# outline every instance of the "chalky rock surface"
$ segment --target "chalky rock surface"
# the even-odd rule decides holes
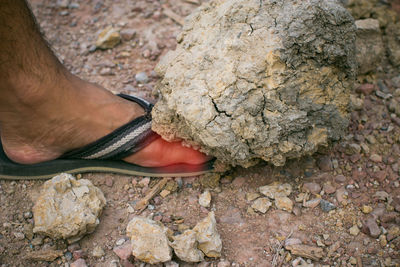
[[[198,248],[208,257],[220,257],[222,248],[222,242],[219,234],[217,228],[215,216],[214,212],[210,212],[207,217],[198,223],[196,225],[193,229],[196,233],[196,239],[198,242]]]
[[[349,93],[355,73],[355,25],[352,17],[340,4],[332,0],[282,0],[270,1],[248,0],[216,0],[205,4],[187,18],[182,32],[178,37],[178,45],[175,51],[170,51],[157,65],[156,70],[162,78],[158,86],[161,98],[153,110],[153,129],[168,140],[185,139],[191,146],[200,146],[204,152],[215,156],[223,162],[234,165],[251,166],[260,159],[271,162],[275,165],[283,165],[286,159],[314,153],[320,145],[326,145],[329,140],[339,140],[348,124],[348,113]]]
[[[35,225],[33,231],[39,233],[47,235],[54,239],[66,239],[71,243],[79,239],[87,233],[91,233],[99,223],[98,217],[100,216],[103,208],[106,204],[106,200],[100,189],[94,186],[91,181],[85,179],[77,180],[71,175],[63,173],[44,183],[41,193],[33,208],[33,213]]]
[[[164,262],[171,261],[172,253],[168,240],[166,233],[167,233],[167,228],[160,223],[147,218],[138,217],[134,217],[128,224],[126,231],[131,240],[132,246],[132,253],[136,258],[140,260],[148,263],[153,264]]]

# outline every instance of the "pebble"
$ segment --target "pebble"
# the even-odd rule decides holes
[[[327,183],[324,183],[323,187],[323,191],[328,194],[333,194],[336,190],[336,188],[329,182],[325,182]]]
[[[132,247],[131,242],[127,242],[126,243],[124,239],[124,243],[113,248],[113,252],[122,260],[128,260],[132,255]]]
[[[141,179],[138,184],[142,187],[146,187],[148,186],[150,182],[150,178],[146,177],[146,178]]]
[[[370,157],[370,160],[376,163],[378,163],[382,162],[382,157],[380,155],[376,154],[372,154]]]
[[[171,191],[167,190],[168,189],[164,189],[160,192],[160,196],[163,198],[164,198],[171,194]]]
[[[114,75],[114,73],[111,68],[105,67],[101,69],[99,73],[101,74],[99,75],[106,76]]]
[[[28,211],[29,212],[25,212],[23,215],[25,219],[29,219],[33,217],[33,216],[32,212]]]
[[[343,183],[346,182],[346,177],[343,175],[338,175],[335,177],[335,181],[339,183]]]
[[[345,188],[346,187],[342,187],[338,189],[337,188],[336,194],[336,198],[338,202],[338,203],[343,204],[347,203],[346,202],[346,198],[347,200],[348,193]]]
[[[265,186],[259,187],[259,192],[264,195],[270,198],[271,199],[275,199],[278,197],[286,197],[290,195],[292,191],[292,187],[289,183],[281,184],[279,182],[275,182],[271,184]]]
[[[304,203],[303,206],[308,208],[312,208],[312,209],[319,205],[321,200],[321,198],[317,198],[310,200]]]
[[[293,204],[292,200],[285,196],[281,197],[280,195],[279,197],[275,197],[275,204],[277,208],[285,211],[292,212],[293,208]]]
[[[136,81],[140,83],[148,83],[149,81],[149,79],[146,73],[144,72],[140,72],[136,74],[135,77]]]
[[[86,260],[79,258],[81,259],[78,259],[72,263],[71,263],[70,267],[87,267],[87,265],[85,261]]]
[[[312,182],[307,182],[309,183],[304,183],[303,187],[303,191],[308,192],[312,192],[310,193],[316,194],[320,193],[321,189],[321,187],[318,183]]]
[[[272,204],[269,200],[268,198],[259,198],[255,200],[251,206],[253,209],[262,213],[266,213],[267,212],[269,208]]]
[[[356,87],[356,92],[359,93],[363,93],[361,94],[368,95],[372,93],[372,92],[376,90],[375,85],[371,84],[364,84],[360,85],[357,89]]]
[[[328,212],[336,208],[336,206],[332,203],[326,200],[322,199],[321,199],[320,203],[320,207],[324,212]]]
[[[101,246],[97,246],[93,249],[92,254],[92,256],[96,258],[100,258],[105,255],[105,253]]]
[[[380,235],[381,231],[378,225],[375,220],[376,219],[370,218],[369,218],[365,221],[364,225],[366,229],[366,234],[367,234],[375,238],[376,238]]]
[[[43,244],[43,237],[39,236],[35,237],[33,240],[32,238],[31,244],[35,246],[38,246]]]
[[[356,226],[358,225],[354,225],[349,229],[349,233],[354,236],[357,236],[358,235],[360,231],[358,227]]]
[[[106,186],[111,187],[113,186],[114,181],[112,177],[108,176],[108,178],[107,176],[105,182]]]
[[[124,29],[120,31],[120,34],[123,41],[129,41],[133,39],[136,35],[136,30],[134,29]]]
[[[211,199],[211,194],[208,189],[207,191],[206,189],[206,191],[202,193],[199,197],[199,204],[203,207],[210,207]]]
[[[66,259],[66,260],[70,261],[70,259],[71,261],[73,256],[71,252],[67,251],[67,253],[66,251],[64,255]]]
[[[372,212],[373,208],[371,206],[367,205],[363,205],[361,210],[363,210],[361,211],[365,214],[368,214]]]
[[[251,193],[246,193],[246,200],[248,201],[252,201],[258,198],[259,196],[260,198],[260,194],[259,194],[255,192],[249,192]]]
[[[96,42],[96,47],[103,49],[109,49],[113,48],[118,44],[120,43],[121,39],[121,37],[118,31],[110,26],[109,26],[100,33]]]
[[[382,234],[382,235],[379,236],[379,242],[381,247],[383,248],[387,245],[387,241],[386,236]]]

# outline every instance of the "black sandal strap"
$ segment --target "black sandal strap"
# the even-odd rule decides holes
[[[108,159],[115,160],[124,158],[140,150],[156,139],[159,136],[151,130],[151,110],[153,105],[146,101],[140,98],[121,94],[119,96],[136,103],[143,107],[146,111],[146,115],[139,117],[128,123],[120,127],[111,133],[90,144],[78,149],[73,150],[64,154],[61,158],[88,159]]]

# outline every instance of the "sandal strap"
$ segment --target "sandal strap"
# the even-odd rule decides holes
[[[159,137],[158,135],[151,130],[151,110],[153,105],[145,100],[137,97],[121,94],[117,95],[136,103],[143,107],[147,115],[141,116],[118,128],[114,131],[98,140],[83,147],[68,152],[61,156],[61,158],[78,159],[98,159],[119,160],[137,152]]]

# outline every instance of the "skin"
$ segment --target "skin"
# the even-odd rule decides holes
[[[143,109],[138,105],[114,95],[100,86],[87,82],[72,74],[60,63],[42,37],[27,3],[23,0],[0,0],[0,63],[0,137],[5,152],[10,159],[16,162],[24,164],[31,164],[55,159],[66,152],[86,145],[102,137],[135,118],[144,114]],[[169,144],[160,137],[136,153],[124,159],[127,162],[149,167],[158,167],[178,163],[199,164],[209,160],[207,156],[195,150],[184,147],[178,142]]]

